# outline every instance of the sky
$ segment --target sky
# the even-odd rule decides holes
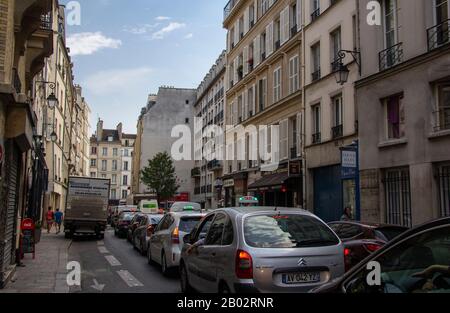
[[[122,121],[124,132],[135,133],[137,120],[141,110],[146,104],[148,94],[157,92],[160,85],[173,86],[183,88],[197,88],[226,45],[226,32],[222,27],[223,11],[226,1],[218,0],[79,0],[81,15],[80,25],[67,25],[66,37],[74,66],[75,82],[83,87],[83,94],[91,109],[91,132],[95,131],[96,122],[100,117],[104,122],[104,128],[113,128]],[[61,0],[61,4],[69,4],[69,0]],[[66,14],[71,12],[68,6]]]

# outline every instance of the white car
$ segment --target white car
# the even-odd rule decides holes
[[[163,275],[168,274],[171,270],[179,266],[180,257],[183,246],[183,237],[191,232],[192,230],[202,219],[206,214],[188,210],[183,212],[170,212],[165,215],[156,228],[148,243],[147,254],[149,264],[154,263],[161,265]]]

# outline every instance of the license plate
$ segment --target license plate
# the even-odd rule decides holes
[[[296,273],[282,274],[282,280],[283,284],[287,284],[289,285],[293,284],[314,283],[320,282],[320,272],[300,272]]]

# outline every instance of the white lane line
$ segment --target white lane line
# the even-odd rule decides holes
[[[109,254],[109,252],[106,247],[102,246],[99,246],[98,249],[101,254]]]
[[[132,288],[133,287],[143,287],[144,285],[140,282],[129,272],[125,270],[121,270],[116,272],[118,273],[118,274],[127,285]]]
[[[105,245],[103,240],[99,241],[97,241],[97,245],[101,246]]]
[[[114,256],[110,255],[106,255],[105,258],[109,263],[112,266],[120,266],[122,265]]]

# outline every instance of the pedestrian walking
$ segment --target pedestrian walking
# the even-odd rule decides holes
[[[59,210],[61,209],[57,209],[54,215],[55,217],[56,234],[59,234],[61,231],[61,225],[63,221],[63,218],[64,214]]]
[[[51,207],[49,207],[47,213],[46,217],[47,227],[47,233],[50,233],[53,226],[54,220],[54,213]]]
[[[346,207],[344,210],[344,211],[343,215],[342,215],[340,220],[343,221],[352,221],[353,219],[352,211],[351,207]]]

